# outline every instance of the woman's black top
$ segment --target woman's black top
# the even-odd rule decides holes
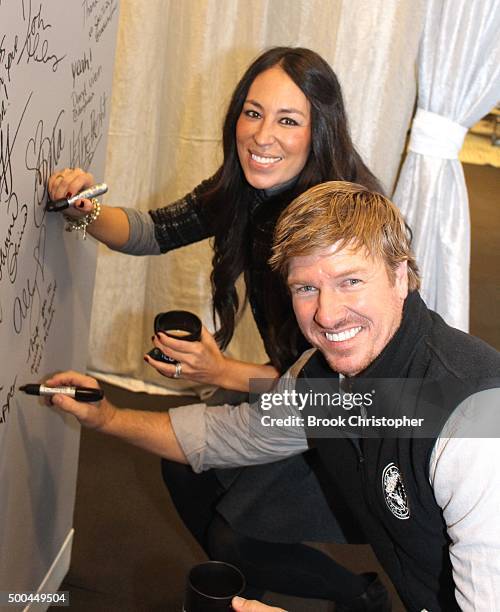
[[[249,195],[249,228],[241,238],[247,241],[247,269],[243,272],[250,304],[256,324],[271,362],[280,372],[284,372],[309,346],[300,331],[295,319],[287,287],[280,275],[272,271],[268,263],[270,255],[275,225],[280,214],[297,194],[292,187],[270,193],[263,190],[251,189]],[[162,253],[186,245],[214,236],[214,219],[219,214],[217,209],[221,203],[207,204],[203,196],[212,187],[212,179],[203,182],[190,193],[173,204],[150,212],[155,228],[155,236]],[[226,202],[223,206],[231,206],[231,202]]]

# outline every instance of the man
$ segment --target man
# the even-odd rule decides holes
[[[117,436],[167,458],[190,464],[197,471],[217,467],[265,463],[304,451],[314,445],[327,492],[357,520],[409,611],[494,610],[500,587],[500,532],[497,516],[500,505],[500,473],[495,460],[498,454],[496,407],[499,393],[500,354],[479,340],[448,327],[438,315],[428,310],[418,294],[419,276],[403,220],[398,210],[387,198],[350,183],[330,182],[311,189],[291,203],[278,222],[271,264],[286,276],[300,328],[312,346],[278,383],[272,404],[273,426],[266,425],[259,405],[208,407],[201,404],[171,410],[169,415],[116,409],[105,400],[98,406],[80,404],[60,394],[53,397],[54,405],[75,415],[83,424]],[[340,410],[352,410],[354,398],[363,397],[364,405],[356,404],[355,422],[370,423],[370,417],[386,409],[383,434],[365,435],[370,426],[326,433],[303,428],[314,414],[314,391],[326,383],[340,399]],[[94,380],[71,372],[57,375],[47,385],[97,385]],[[411,424],[408,434],[390,431],[395,422]],[[267,609],[260,604],[237,603],[238,609]],[[418,425],[429,419],[432,426],[419,434]],[[402,405],[404,420],[392,418]],[[358,610],[371,609],[360,600]],[[336,418],[341,425],[344,420],[337,410]]]

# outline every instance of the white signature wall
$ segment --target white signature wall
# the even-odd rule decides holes
[[[72,539],[72,523],[79,440],[79,426],[44,405],[39,398],[27,396],[17,390],[21,384],[42,381],[49,373],[62,369],[84,369],[87,359],[87,345],[95,266],[95,245],[64,231],[63,215],[45,213],[47,179],[54,169],[67,166],[87,168],[102,181],[111,95],[111,82],[118,14],[118,0],[0,0],[0,593],[0,610],[4,610],[5,593],[56,589],[68,566]]]

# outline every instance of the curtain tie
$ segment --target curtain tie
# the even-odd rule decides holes
[[[424,155],[445,159],[457,159],[465,137],[468,128],[461,125],[442,115],[418,108],[413,121],[408,148],[408,150]]]

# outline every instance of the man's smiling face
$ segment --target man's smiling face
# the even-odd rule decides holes
[[[402,261],[391,275],[381,257],[370,257],[364,249],[356,250],[345,248],[338,250],[335,246],[308,255],[292,257],[289,264],[287,281],[290,288],[295,314],[303,334],[313,346],[321,350],[332,369],[348,376],[353,376],[366,368],[381,353],[400,325],[404,301],[408,293],[407,264]]]

